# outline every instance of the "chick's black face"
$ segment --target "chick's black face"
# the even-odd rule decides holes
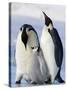
[[[21,35],[21,39],[25,46],[26,49],[27,39],[28,41],[28,36],[25,29],[24,29]]]
[[[34,29],[31,25],[25,24],[23,25],[22,26],[20,29],[22,31],[21,38],[21,39],[24,44],[26,49],[28,38],[27,32],[29,32],[31,30],[35,31],[34,30]],[[23,29],[24,30],[22,30],[22,29]]]

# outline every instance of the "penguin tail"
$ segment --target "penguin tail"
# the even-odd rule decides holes
[[[60,70],[59,70],[57,75],[55,79],[56,80],[60,83],[65,83],[65,81],[61,78],[60,74]]]
[[[57,79],[58,82],[61,83],[65,83],[65,82],[61,77],[60,75]]]

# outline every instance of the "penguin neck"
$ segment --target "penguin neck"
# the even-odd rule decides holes
[[[44,32],[48,32],[48,27],[45,25],[44,24],[43,31]]]
[[[49,28],[51,32],[52,29],[53,31],[53,26],[50,22],[49,26],[44,25],[43,30],[48,31]]]
[[[53,26],[50,22],[49,26],[47,26],[48,29],[53,30]]]

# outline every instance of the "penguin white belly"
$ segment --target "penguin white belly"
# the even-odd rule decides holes
[[[33,59],[31,58],[33,58],[31,50],[28,48],[28,45],[26,49],[22,41],[21,40],[20,35],[22,34],[19,34],[16,45],[16,55],[15,53],[16,61],[17,73],[24,74],[28,74],[31,68],[30,69],[31,65]]]
[[[48,31],[49,30],[43,30],[41,38],[41,48],[42,48],[45,59],[46,62],[51,76],[51,81],[53,82],[58,71],[58,68],[55,61],[54,52],[54,45],[51,37]]]
[[[32,81],[37,83],[42,82],[43,78],[42,80],[42,77],[40,69],[40,64],[37,57],[37,52],[34,52],[33,54],[34,56],[31,67],[32,68],[29,75],[30,75],[30,76],[32,80]]]
[[[43,82],[47,80],[45,79],[48,79],[48,75],[50,75],[46,72],[48,71],[46,64],[44,60],[44,58],[42,54],[43,54],[40,50],[39,55],[38,57],[38,53],[35,49],[33,52],[29,46],[28,48],[28,43],[25,49],[24,43],[21,41],[21,32],[20,32],[17,39],[16,48],[16,55],[15,53],[16,59],[16,80],[17,82],[22,75],[24,76],[22,77],[28,80],[31,80],[38,83],[45,83]],[[36,42],[36,44],[34,46],[38,44]]]
[[[49,72],[47,64],[46,64],[44,56],[42,50],[40,48],[38,59],[40,64],[40,68],[43,80],[46,81],[47,81],[50,75]]]
[[[32,68],[30,74],[30,76],[32,80],[33,81],[40,84],[43,83],[48,80],[48,78],[49,74],[48,69],[42,55],[42,52],[40,51],[38,56],[38,54],[37,50],[36,52],[33,52],[33,57],[34,55],[31,67]]]
[[[44,81],[44,80],[41,73],[39,59],[38,61],[37,52],[36,51],[32,52],[27,46],[27,49],[25,49],[24,44],[20,42],[17,42],[16,49],[17,47],[16,52],[16,60],[17,72],[18,74],[23,75],[23,77],[27,80],[32,80],[34,82],[39,83],[43,83]]]

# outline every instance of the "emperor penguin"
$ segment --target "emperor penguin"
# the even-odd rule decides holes
[[[45,19],[45,25],[44,25],[41,37],[41,42],[40,40],[41,48],[42,48],[45,59],[46,62],[49,69],[49,72],[51,76],[51,83],[54,83],[55,79],[56,80],[61,83],[65,82],[64,81],[64,79],[63,81],[60,75],[61,67],[63,59],[63,48],[61,40],[59,35],[56,29],[54,28],[52,20],[43,12]]]
[[[23,78],[30,83],[34,84],[36,83],[38,84],[45,83],[43,82],[48,80],[50,75],[48,69],[47,65],[44,59],[44,57],[42,51],[40,47],[40,45],[37,33],[33,27],[31,26],[33,25],[25,24],[20,28],[20,29],[19,33],[17,37],[16,48],[15,59],[16,57],[16,84],[20,84],[21,83],[21,79]]]

